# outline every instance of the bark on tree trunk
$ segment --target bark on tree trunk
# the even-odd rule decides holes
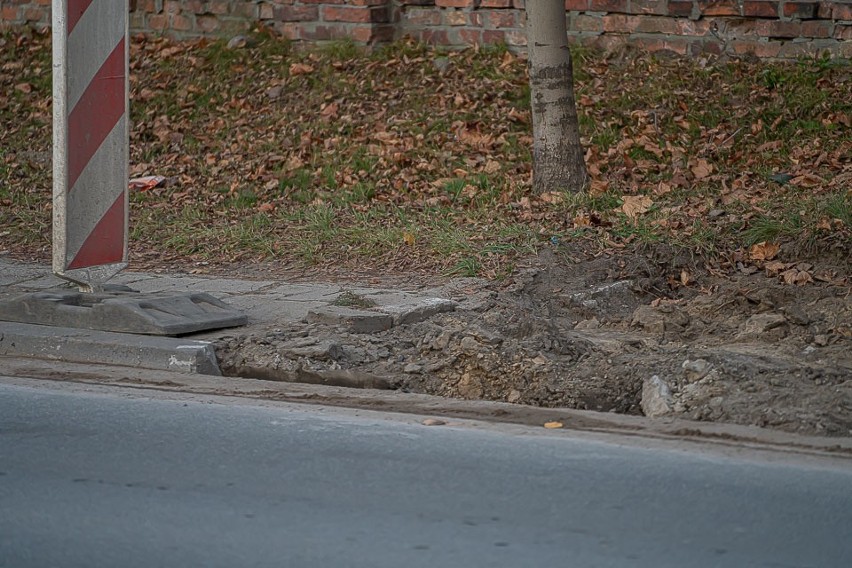
[[[584,189],[588,180],[583,151],[580,140],[573,86],[573,67],[567,39],[565,4],[563,0],[527,0],[526,5],[531,101],[533,128],[533,189],[537,193],[565,190],[578,192]]]

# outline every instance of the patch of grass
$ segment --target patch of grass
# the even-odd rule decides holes
[[[361,295],[359,295],[350,290],[347,289],[342,291],[332,303],[332,305],[344,307],[360,308],[365,309],[375,307],[377,304],[373,301]]]
[[[132,240],[138,250],[216,263],[248,258],[330,266],[417,269],[495,277],[509,272],[519,259],[568,240],[596,251],[661,242],[714,257],[764,239],[788,244],[811,238],[823,248],[849,246],[850,200],[841,178],[852,147],[852,129],[848,128],[848,64],[819,58],[789,63],[709,62],[701,67],[692,61],[627,54],[614,59],[589,48],[573,49],[579,117],[595,194],[536,195],[531,186],[531,125],[525,61],[501,47],[451,52],[406,40],[367,51],[348,41],[299,50],[269,33],[249,35],[246,47],[230,50],[224,41],[175,42],[164,37],[133,41],[131,164],[135,175],[158,174],[172,179],[168,188],[132,195]],[[29,255],[45,254],[50,224],[50,166],[39,156],[50,153],[49,37],[33,34],[20,42],[11,34],[0,52],[0,149],[0,199],[13,205],[0,210],[13,250]],[[625,196],[648,195],[654,205],[634,221],[618,211]],[[785,186],[769,181],[769,176],[783,172],[792,176]],[[437,57],[449,63],[442,73],[434,63]]]

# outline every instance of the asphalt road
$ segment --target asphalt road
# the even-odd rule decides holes
[[[155,394],[120,389],[110,393],[34,386],[0,376],[0,566],[17,568],[80,567],[320,567],[324,568],[633,567],[852,567],[852,468],[783,461],[776,463],[675,450],[643,448],[622,438],[609,443],[579,439],[568,433],[471,425],[425,426],[403,419],[296,405],[265,405],[232,399]]]

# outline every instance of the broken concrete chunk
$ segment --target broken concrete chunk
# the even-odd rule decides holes
[[[690,360],[688,359],[683,362],[682,367],[685,376],[688,381],[693,382],[697,381],[705,377],[709,372],[712,367],[712,364],[706,360],[700,359]]]
[[[393,318],[388,314],[372,311],[360,310],[339,306],[324,306],[309,311],[307,317],[308,323],[319,323],[345,326],[351,333],[375,333],[390,329],[393,324]]]
[[[671,391],[667,383],[658,376],[654,375],[649,379],[643,380],[642,397],[639,405],[646,417],[657,417],[666,415],[672,413],[673,401]]]
[[[787,320],[782,314],[772,313],[764,313],[751,316],[742,326],[738,336],[739,338],[744,339],[760,338],[760,337],[770,333],[774,336],[786,336]]]
[[[455,311],[456,305],[454,301],[441,298],[433,298],[418,298],[406,303],[378,306],[377,310],[393,316],[393,325],[411,324],[420,322],[440,313]]]
[[[323,341],[316,340],[304,341],[311,338],[306,338],[286,343],[281,346],[278,351],[283,356],[292,359],[307,358],[324,361],[340,361],[344,356],[344,352],[343,348],[339,343],[327,340]]]

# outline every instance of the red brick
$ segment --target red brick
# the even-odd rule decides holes
[[[608,14],[602,17],[603,28],[603,32],[632,33],[637,30],[638,27],[642,18],[638,16],[625,15],[621,14]]]
[[[168,28],[168,20],[166,15],[162,14],[156,14],[148,17],[147,24],[150,29],[157,31],[162,31]]]
[[[677,34],[684,31],[682,28],[683,24],[695,25],[693,21],[665,17],[641,16],[637,27],[636,31],[642,33],[650,33]],[[694,35],[696,34],[686,32],[681,35]]]
[[[316,26],[303,26],[300,32],[300,38],[309,41],[325,41],[335,39],[334,34],[334,27],[318,25]]]
[[[221,15],[227,14],[230,8],[230,4],[229,0],[211,0],[207,2],[207,11],[212,14]]]
[[[471,8],[475,8],[476,4],[475,0],[435,0],[435,5],[439,7]]]
[[[369,43],[375,39],[376,31],[375,26],[366,25],[358,25],[360,26],[355,26],[347,30],[343,30],[343,33],[355,41],[363,43]]]
[[[324,21],[331,22],[337,21],[342,22],[369,23],[387,22],[387,9],[383,7],[378,8],[366,7],[330,6],[322,6],[322,16]]]
[[[443,10],[444,24],[451,26],[462,26],[468,24],[468,12],[457,10]],[[432,10],[432,12],[440,16],[440,13],[436,10]]]
[[[181,6],[179,0],[167,0],[164,4],[164,9],[166,13],[172,15],[178,15],[181,11]]]
[[[434,45],[449,45],[449,40],[447,32],[443,30],[426,29],[421,32],[420,37],[421,41]]]
[[[646,14],[665,15],[667,12],[667,4],[665,0],[631,0],[630,6],[632,13],[639,14]]]
[[[817,17],[819,2],[813,1],[806,2],[788,2],[784,4],[783,11],[784,16],[789,18],[810,19]]]
[[[44,19],[46,14],[44,9],[36,7],[25,8],[23,15],[25,20],[29,22],[38,22]]]
[[[411,8],[405,11],[404,17],[405,21],[410,24],[427,26],[440,25],[442,20],[442,16],[440,11],[429,8]]]
[[[10,21],[19,21],[19,15],[18,8],[11,6],[3,6],[0,15],[3,20]]]
[[[755,28],[757,35],[764,37],[779,38],[795,38],[801,36],[801,22],[776,21],[766,20],[760,20],[756,23]]]
[[[196,18],[196,25],[202,32],[207,33],[212,33],[218,30],[219,26],[219,20],[216,16],[212,15],[201,15]]]
[[[670,19],[674,24],[674,31],[669,32],[674,35],[685,36],[703,36],[712,35],[711,31],[715,26],[716,22],[712,19],[703,18],[699,20],[677,19]]]
[[[273,15],[273,19],[277,21],[289,22],[294,21],[315,21],[319,19],[319,8],[316,6],[291,6],[284,5],[280,6],[274,6]]]
[[[193,26],[193,22],[189,17],[182,15],[176,15],[172,17],[171,28],[177,31],[188,31],[192,30]]]
[[[589,9],[592,11],[612,12],[619,13],[627,13],[629,12],[627,0],[591,0]]]
[[[257,20],[259,15],[259,6],[253,2],[251,3],[244,3],[233,5],[233,16],[242,17],[252,21]]]
[[[726,21],[725,33],[730,38],[734,38],[755,37],[756,35],[755,28],[757,20],[751,19],[730,19]]]
[[[668,14],[672,16],[685,17],[689,17],[692,15],[693,7],[693,0],[669,0],[668,7]]]
[[[722,16],[735,16],[740,15],[739,6],[737,0],[697,0],[697,4],[700,11],[703,15]]]
[[[527,37],[525,32],[515,30],[505,31],[505,40],[506,44],[510,46],[521,47],[526,47],[528,43]]]
[[[480,8],[512,8],[514,3],[513,0],[481,0],[480,4]]]
[[[517,27],[517,21],[514,11],[493,11],[489,12],[486,12],[488,25],[494,28],[513,28]]]
[[[184,0],[184,4],[183,6],[185,10],[189,11],[194,14],[202,14],[206,12],[204,4],[202,0]]]
[[[743,5],[743,15],[747,17],[766,18],[778,18],[778,8],[779,4],[777,1],[757,0],[746,0]]]
[[[852,4],[846,3],[837,2],[833,2],[832,11],[832,16],[834,20],[852,21]]]
[[[496,30],[483,30],[482,35],[482,40],[484,44],[501,44],[506,43],[506,36],[504,31]]]
[[[587,32],[603,32],[603,23],[601,17],[588,15],[579,14],[574,17],[570,28],[572,31]]]
[[[839,25],[839,24],[835,26],[834,37],[839,40],[852,40],[852,25]]]
[[[482,40],[482,32],[477,29],[460,29],[459,32],[459,36],[462,42],[469,45],[477,45],[481,44]]]
[[[348,0],[348,4],[355,6],[385,6],[390,2],[387,0]]]
[[[801,23],[801,36],[811,38],[829,38],[833,36],[834,23],[827,21],[809,21]]]
[[[566,11],[585,11],[589,9],[590,0],[565,0],[565,7]]]
[[[297,40],[302,39],[301,35],[302,25],[297,23],[287,22],[275,22],[273,28],[280,36],[290,40]]]
[[[690,43],[688,40],[681,38],[645,38],[641,37],[635,39],[635,44],[651,52],[670,52],[685,56],[689,53]]]
[[[749,54],[761,58],[772,58],[777,57],[780,52],[782,42],[763,42],[753,41],[735,40],[730,43],[730,46],[736,54],[743,55]]]

